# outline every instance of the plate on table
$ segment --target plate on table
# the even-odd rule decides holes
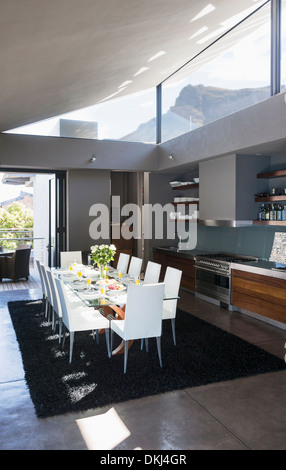
[[[84,289],[86,290],[81,291],[81,296],[85,297],[83,298],[87,298],[91,299],[96,297],[97,295],[98,297],[98,292],[94,290],[88,290]]]
[[[73,286],[74,290],[82,292],[83,291],[87,290],[88,288],[85,286],[87,285],[76,283],[77,282],[73,283]]]
[[[97,284],[102,285],[106,285],[104,286],[116,284],[118,282],[114,279],[102,279],[98,281],[97,280]]]
[[[56,267],[55,272],[57,272],[61,274],[70,274],[70,270],[66,268],[57,268]]]
[[[75,274],[65,274],[61,275],[61,278],[64,280],[70,280],[74,278],[75,278]]]
[[[110,292],[118,292],[122,291],[126,289],[126,286],[125,286],[121,284],[116,284],[112,283],[114,284],[108,284],[108,286],[107,287]]]

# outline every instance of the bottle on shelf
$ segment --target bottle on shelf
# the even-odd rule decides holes
[[[273,204],[271,204],[270,211],[270,220],[272,221],[276,220],[276,212],[275,205]]]
[[[263,221],[265,220],[266,211],[265,206],[266,205],[262,204],[259,210],[258,215],[258,220]]]
[[[286,221],[286,206],[283,206],[282,211],[282,220],[285,221]]]
[[[276,220],[278,221],[282,221],[282,206],[279,204],[278,203],[276,210]]]
[[[268,220],[269,222],[270,218],[270,208],[268,204],[266,207],[265,218],[265,220]]]

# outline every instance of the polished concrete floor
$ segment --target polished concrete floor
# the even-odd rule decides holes
[[[32,403],[25,382],[21,359],[7,307],[8,300],[36,299],[41,297],[39,290],[20,290],[16,291],[0,292],[0,317],[1,331],[0,354],[1,359],[0,376],[0,450],[129,450],[137,449],[150,450],[286,450],[286,371],[271,373],[205,386],[187,389],[127,402],[79,413],[71,413],[46,419],[38,419],[35,415]],[[195,298],[191,295],[181,292],[180,306],[192,313],[257,345],[282,358],[285,352],[286,331],[269,325],[241,314],[225,310]]]

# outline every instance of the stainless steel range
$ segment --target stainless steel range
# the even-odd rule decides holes
[[[249,256],[240,255],[225,253],[217,253],[213,254],[195,255],[195,292],[202,295],[220,302],[220,303],[230,305],[231,303],[231,263],[238,262],[250,262],[257,261],[257,258]]]

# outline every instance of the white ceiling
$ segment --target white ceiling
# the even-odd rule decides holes
[[[202,44],[197,44],[198,40],[221,27],[223,21],[248,8],[261,4],[256,0],[242,0],[238,1],[220,0],[128,0],[1,0],[0,29],[0,132],[88,106],[92,105],[116,93],[116,97],[146,89],[156,86],[214,40],[221,32]],[[213,11],[201,18],[191,21],[209,3],[216,7]],[[192,39],[189,38],[203,27],[209,27],[207,31]],[[118,93],[120,85],[129,80],[133,82]],[[149,59],[162,50],[166,53],[153,61]],[[143,67],[149,67],[143,73],[133,76]]]

